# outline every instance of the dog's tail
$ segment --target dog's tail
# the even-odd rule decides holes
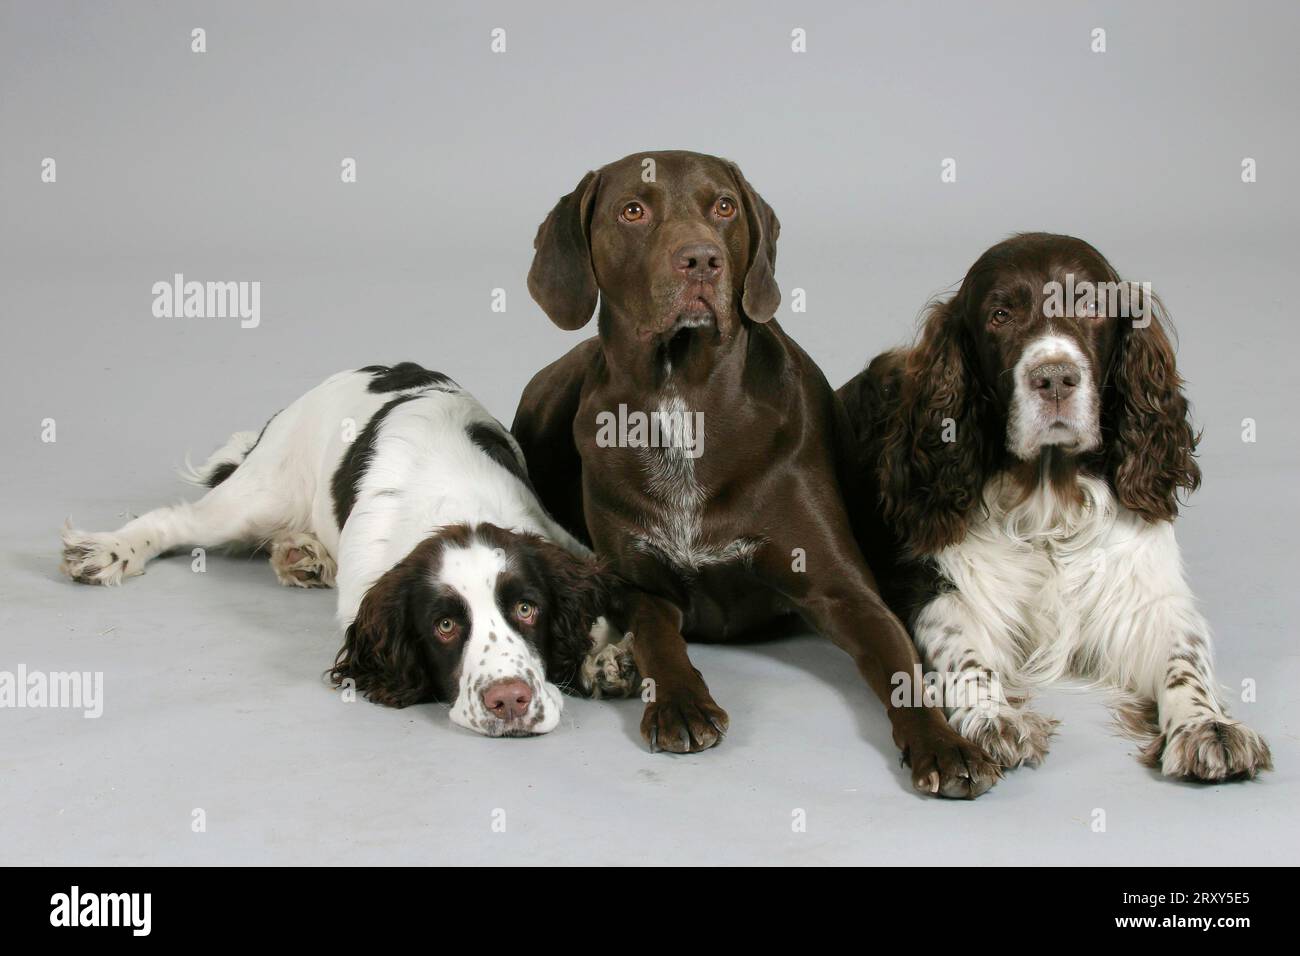
[[[231,475],[258,443],[259,433],[252,431],[241,431],[232,434],[225,444],[212,453],[202,464],[196,467],[192,464],[187,452],[184,466],[178,470],[179,477],[192,484],[213,489]]]

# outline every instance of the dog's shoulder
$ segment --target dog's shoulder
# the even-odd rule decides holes
[[[586,340],[535,374],[522,393],[511,427],[511,432],[523,454],[535,489],[544,506],[564,528],[585,544],[588,540],[582,504],[582,463],[573,435],[574,424],[586,385],[594,370],[604,368],[603,354],[598,336]]]
[[[876,432],[879,425],[890,415],[897,404],[904,382],[907,350],[897,349],[877,355],[869,365],[839,388],[836,393],[843,405],[859,441],[868,441]]]

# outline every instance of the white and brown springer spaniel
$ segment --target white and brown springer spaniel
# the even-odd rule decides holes
[[[931,672],[994,688],[992,701],[948,700],[950,723],[1005,768],[1041,762],[1056,723],[1024,706],[1028,690],[1052,680],[1072,678],[1118,690],[1121,726],[1143,742],[1142,756],[1168,776],[1212,781],[1253,776],[1272,765],[1267,745],[1255,732],[1229,716],[1213,673],[1210,634],[1186,580],[1173,526],[1179,495],[1200,485],[1193,430],[1160,303],[1145,290],[1123,282],[1096,249],[1075,237],[1024,233],[992,247],[972,266],[955,296],[930,308],[916,347],[883,354],[840,390],[857,440],[852,456],[858,490],[867,489],[859,517],[859,537]]]
[[[449,703],[452,722],[490,737],[541,734],[556,728],[563,706],[560,686],[596,696],[624,695],[635,688],[629,639],[613,642],[604,617],[617,604],[618,584],[584,547],[553,521],[534,495],[516,441],[473,397],[444,375],[404,362],[394,367],[373,366],[334,375],[274,416],[259,433],[239,432],[187,478],[210,489],[199,501],[151,510],[114,532],[90,533],[64,528],[62,570],[77,582],[110,585],[143,573],[148,561],[175,547],[244,544],[268,548],[276,575],[285,586],[339,587],[337,617],[347,636],[330,675],[337,685],[349,680],[370,699],[396,708],[431,700]]]

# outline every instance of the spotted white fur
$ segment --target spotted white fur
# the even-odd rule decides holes
[[[505,617],[496,601],[496,580],[507,567],[509,558],[502,552],[477,542],[468,548],[450,547],[445,550],[435,584],[453,588],[465,602],[470,622],[470,632],[463,647],[456,699],[451,708],[451,720],[462,727],[492,736],[503,733],[503,723],[489,713],[483,702],[482,691],[495,682],[514,679],[525,681],[532,693],[525,715],[511,722],[511,729],[534,734],[547,733],[558,725],[563,706],[563,697],[558,687],[544,679],[544,665],[534,648]]]
[[[917,615],[913,630],[928,667],[941,672],[991,670],[1004,690],[996,717],[985,716],[968,707],[948,712],[954,728],[999,754],[1007,765],[1039,762],[1046,752],[1050,723],[1023,707],[1023,694],[1048,682],[1071,678],[1120,690],[1128,706],[1155,704],[1163,769],[1166,774],[1213,779],[1250,774],[1268,765],[1268,750],[1255,734],[1228,716],[1213,673],[1209,627],[1197,608],[1186,578],[1171,522],[1148,523],[1119,504],[1105,480],[1079,477],[1080,500],[1060,498],[1046,482],[1027,496],[1006,476],[992,480],[984,490],[985,514],[973,521],[962,541],[939,552],[933,561],[952,587],[932,599]]]

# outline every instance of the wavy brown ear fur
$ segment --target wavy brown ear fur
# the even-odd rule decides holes
[[[534,554],[545,564],[554,602],[549,612],[552,641],[547,660],[548,679],[561,684],[570,683],[591,649],[590,629],[597,618],[603,615],[621,630],[623,583],[597,558],[580,558],[539,536],[530,541]]]
[[[885,427],[877,470],[884,514],[909,556],[915,557],[933,553],[962,539],[971,513],[979,503],[988,470],[986,450],[990,444],[984,432],[986,398],[977,385],[957,299],[931,306],[918,343],[906,356],[896,406]]]
[[[1105,390],[1103,432],[1107,442],[1107,471],[1121,503],[1150,521],[1171,520],[1177,515],[1179,494],[1197,489],[1202,475],[1193,455],[1200,438],[1189,421],[1189,410],[1166,325],[1170,323],[1161,301],[1153,295],[1142,296],[1143,310],[1138,319],[1122,319],[1126,326],[1118,344]]]
[[[776,243],[779,236],[780,224],[773,210],[749,183],[734,162],[727,164],[743,195],[742,201],[747,211],[747,225],[749,229],[751,252],[744,281],[741,304],[745,315],[753,321],[763,323],[770,321],[780,305],[781,295],[775,276]]]
[[[556,325],[565,330],[576,330],[587,324],[593,315],[597,302],[598,289],[590,254],[590,224],[592,209],[599,182],[599,172],[588,172],[573,191],[561,198],[539,227],[534,243],[535,254],[527,279],[530,294]]]
[[[399,708],[436,698],[437,691],[431,670],[423,656],[418,637],[413,631],[407,604],[411,578],[419,572],[415,564],[403,561],[384,574],[367,592],[353,622],[347,629],[344,645],[338,653],[329,677],[337,685],[350,678],[367,698],[377,703]]]

